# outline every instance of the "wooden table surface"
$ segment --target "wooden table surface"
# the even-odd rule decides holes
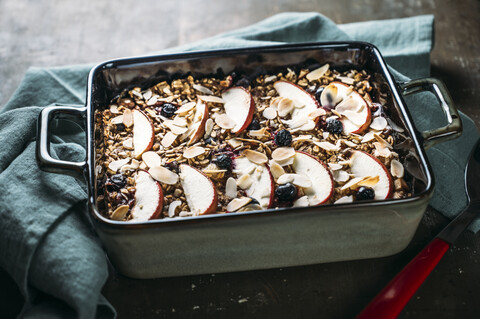
[[[468,114],[479,124],[480,120],[480,2],[476,0],[452,1],[394,1],[366,0],[354,1],[272,0],[216,1],[212,0],[124,1],[113,2],[89,0],[81,2],[56,1],[0,0],[0,106],[4,105],[14,91],[28,67],[92,63],[118,57],[142,54],[208,37],[218,33],[249,25],[279,12],[294,11],[319,11],[338,23],[405,17],[422,14],[434,14],[436,19],[436,34],[435,47],[432,53],[432,74],[445,82],[460,110]],[[436,235],[449,221],[429,207],[411,244],[402,253],[386,258],[257,271],[150,280],[131,280],[112,271],[103,293],[116,308],[120,318],[195,318],[204,317],[241,318],[353,318],[386,283]],[[448,252],[402,313],[399,318],[480,318],[480,304],[477,300],[480,295],[480,236],[466,231]],[[12,279],[0,269],[0,317],[11,318],[18,313],[23,300]]]

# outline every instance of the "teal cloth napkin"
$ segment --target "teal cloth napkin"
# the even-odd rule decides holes
[[[82,182],[66,176],[42,172],[37,167],[34,155],[36,119],[42,107],[55,103],[66,104],[84,104],[86,80],[91,65],[50,68],[32,68],[28,70],[22,83],[0,114],[0,213],[0,266],[12,276],[25,297],[25,305],[21,315],[28,318],[46,317],[51,318],[115,318],[115,311],[99,292],[108,275],[106,260],[97,238],[86,222],[85,187]],[[429,75],[429,55],[433,42],[433,16],[428,15],[402,19],[356,23],[337,26],[329,19],[317,13],[282,13],[250,26],[187,45],[163,51],[162,53],[300,42],[360,40],[370,42],[379,47],[388,63],[401,73],[391,69],[398,80],[406,80],[410,77],[423,77]],[[474,123],[463,114],[464,133],[460,139],[437,146],[427,152],[436,175],[437,187],[430,205],[449,217],[453,217],[467,204],[463,186],[463,173],[468,154],[478,136]],[[429,95],[416,95],[407,102],[420,130],[443,125],[444,120],[440,110]],[[51,151],[63,160],[82,160],[86,153],[81,146],[83,135],[71,127],[56,132]],[[479,231],[480,224],[477,220],[472,230]]]

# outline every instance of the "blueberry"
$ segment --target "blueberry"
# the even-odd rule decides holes
[[[341,122],[341,121],[336,118],[331,118],[326,121],[326,128],[328,132],[335,134],[341,134],[343,130],[343,126]]]
[[[251,122],[247,128],[247,130],[259,130],[261,127],[259,122],[257,118],[253,118]]]
[[[324,87],[319,87],[321,88],[318,88],[314,95],[318,102],[320,102],[321,98],[321,95],[324,90]]]
[[[280,185],[276,188],[275,193],[276,197],[281,201],[290,201],[294,200],[297,195],[297,189],[294,184],[289,183],[285,183],[287,184]]]
[[[356,197],[357,200],[373,200],[375,196],[375,193],[373,189],[369,187],[366,187],[362,186],[357,190]]]
[[[292,137],[289,131],[285,129],[278,131],[274,138],[274,141],[276,145],[280,147],[284,146],[288,146],[290,145],[292,141]]]
[[[232,161],[231,157],[226,154],[220,154],[219,156],[218,154],[215,160],[215,161],[218,167],[222,169],[230,169],[232,165]]]
[[[121,174],[116,174],[107,179],[106,183],[105,184],[108,192],[118,191],[119,190],[125,186],[127,182],[125,176],[124,176]]]
[[[116,130],[119,131],[124,131],[125,129],[125,125],[122,123],[118,123],[120,124],[116,124]]]
[[[244,88],[248,89],[249,85],[250,87],[250,81],[245,77],[243,77],[237,81],[235,85],[238,86],[244,87]]]
[[[175,112],[177,109],[173,104],[169,103],[164,103],[161,109],[161,115],[167,118],[171,118],[175,113]]]

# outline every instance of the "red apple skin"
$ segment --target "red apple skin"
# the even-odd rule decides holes
[[[301,151],[296,151],[297,153],[301,153],[310,157],[314,159],[322,165],[326,170],[330,178],[332,185],[330,192],[330,193],[326,198],[325,200],[321,202],[316,205],[317,206],[327,203],[331,198],[334,192],[334,182],[333,177],[330,170],[326,164],[322,161],[316,157],[308,153]]]
[[[245,130],[250,124],[253,118],[253,116],[255,108],[255,103],[253,98],[248,90],[243,87],[239,86],[234,86],[232,87],[231,87],[224,92],[226,92],[233,89],[241,89],[250,96],[250,105],[247,117],[244,123],[240,128],[239,130],[235,131],[232,130],[232,133],[237,134],[239,134]]]
[[[207,178],[211,185],[213,189],[214,193],[214,197],[211,204],[210,205],[205,211],[199,214],[199,215],[203,215],[212,214],[216,212],[218,200],[218,197],[216,189],[213,183],[209,177],[204,173],[198,169],[194,167],[189,165],[192,168]],[[187,165],[189,164],[185,164],[183,165]]]
[[[316,99],[316,98],[299,86],[291,82],[286,81],[282,80],[276,82],[283,82],[287,83],[296,87],[302,91],[308,96],[310,97],[317,107],[317,108],[321,108],[320,104],[319,103]],[[314,121],[316,125],[317,124],[320,118],[320,116],[316,118],[315,119]]]
[[[356,130],[350,133],[359,134],[366,130],[369,126],[371,122],[371,111],[368,103],[367,102],[358,92],[354,91],[353,90],[353,94],[359,95],[357,96],[364,101],[366,106],[367,111],[367,115],[366,122]],[[330,83],[330,84],[334,84],[341,85],[348,88],[349,86],[343,83],[338,81],[335,81]],[[339,120],[342,122],[342,119]]]
[[[136,157],[137,159],[141,158],[141,156],[144,152],[149,151],[152,147],[154,143],[155,133],[153,124],[149,117],[142,111],[137,109],[134,110],[137,111],[143,115],[148,121],[150,124],[152,130],[152,134],[150,142],[147,147],[146,149],[139,153]],[[134,124],[135,126],[135,123]]]
[[[270,187],[271,191],[270,194],[269,203],[267,207],[267,208],[271,208],[273,205],[275,192],[274,191],[275,187],[273,175],[272,175],[269,167],[266,163],[265,166],[267,168],[270,178],[271,183]]]
[[[356,152],[360,152],[365,154],[377,162],[381,166],[385,173],[388,179],[389,183],[389,189],[386,197],[384,198],[386,199],[391,198],[391,197],[393,193],[393,183],[391,175],[385,165],[372,155],[363,151],[357,150],[353,151]]]
[[[152,177],[158,188],[159,198],[159,203],[156,210],[151,216],[149,219],[150,220],[157,219],[163,211],[164,199],[163,188],[162,190],[161,184]],[[150,175],[147,170],[138,170],[145,172]]]
[[[209,112],[206,103],[204,105],[205,110],[204,111],[204,115],[200,124],[198,128],[192,137],[187,144],[187,146],[189,146],[196,142],[204,135],[205,131],[205,125],[207,120],[209,116]]]

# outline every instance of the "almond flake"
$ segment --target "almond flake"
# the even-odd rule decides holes
[[[273,160],[277,162],[287,160],[285,159],[291,158],[295,156],[295,149],[292,147],[279,147],[273,151],[271,155]]]
[[[392,152],[388,149],[390,148],[385,147],[385,144],[378,142],[374,142],[373,144],[375,148],[374,156],[375,155],[376,157],[380,157],[389,158],[391,155],[392,157]]]
[[[196,90],[202,93],[210,95],[213,95],[213,92],[209,89],[201,85],[197,84],[193,84],[192,87]]]
[[[129,206],[127,205],[122,205],[118,207],[117,207],[110,217],[111,219],[115,220],[120,221],[124,219],[126,215],[129,210]]]
[[[306,75],[307,80],[312,81],[316,80],[322,77],[329,69],[329,64],[326,64],[312,71]]]
[[[351,95],[342,100],[336,107],[335,110],[339,113],[343,115],[346,111],[359,112],[359,100],[353,97],[355,96]]]
[[[118,110],[118,106],[114,104],[113,103],[110,107],[110,112],[113,114],[119,114],[120,112]]]
[[[352,78],[340,76],[337,76],[336,79],[340,80],[342,82],[350,85],[354,83],[354,79]]]
[[[280,117],[284,117],[288,115],[294,108],[294,103],[291,99],[287,98],[284,98],[280,100],[278,104],[278,113]]]
[[[308,114],[308,118],[311,120],[313,120],[320,116],[327,114],[326,113],[326,111],[322,108],[318,108]]]
[[[281,185],[282,184],[290,183],[293,182],[296,174],[283,174],[278,178],[277,183]]]
[[[227,211],[233,212],[249,204],[252,200],[251,198],[247,197],[243,197],[239,198],[235,198],[230,202],[228,204],[226,208],[227,208]]]
[[[173,185],[177,183],[179,178],[177,174],[162,166],[158,166],[154,167],[151,167],[148,171],[149,174],[156,180],[162,183],[169,185]]]
[[[390,164],[390,171],[392,175],[393,176],[399,178],[403,178],[404,174],[404,168],[402,164],[397,160],[393,158]]]
[[[328,163],[328,165],[332,171],[338,170],[343,168],[343,165],[336,163]]]
[[[310,120],[306,117],[297,117],[297,118],[290,120],[283,120],[282,122],[286,124],[291,128],[293,129],[298,128],[306,124]]]
[[[270,171],[272,175],[275,179],[277,179],[281,176],[285,174],[285,172],[282,166],[275,162],[271,162],[270,169]]]
[[[342,182],[342,183],[347,181],[350,179],[350,175],[345,171],[341,170],[337,170],[333,172],[333,176],[334,180],[338,182]]]
[[[304,207],[309,206],[309,201],[308,196],[303,196],[294,201],[293,206],[294,207]]]
[[[172,124],[180,127],[184,127],[188,125],[188,123],[187,121],[184,117],[176,116],[173,120]]]
[[[351,195],[349,196],[344,196],[340,198],[336,201],[333,203],[335,204],[352,203],[353,201],[353,196]]]
[[[331,135],[330,134],[329,132],[323,132],[322,135],[324,139],[329,139],[327,138]]]
[[[362,126],[365,122],[366,118],[366,116],[362,113],[355,112],[353,111],[348,110],[343,113],[345,116],[347,118],[356,125],[358,126]]]
[[[108,166],[109,169],[115,172],[121,167],[124,165],[128,164],[130,161],[129,157],[124,159],[121,159],[110,162]]]
[[[176,201],[171,202],[168,209],[168,215],[171,219],[172,218],[175,216],[176,209],[182,205],[182,202],[180,200],[176,200]]]
[[[370,128],[380,131],[384,130],[388,124],[386,119],[383,117],[377,117],[375,118],[374,118],[370,125]]]
[[[143,93],[143,98],[147,101],[151,98],[152,94],[152,91],[149,89]]]
[[[139,169],[146,170],[147,168],[146,164],[142,161],[139,166]]]
[[[175,113],[176,114],[183,116],[187,114],[196,106],[196,102],[192,101],[193,102],[189,102],[183,105],[176,110]]]
[[[225,129],[231,129],[235,127],[236,125],[236,123],[226,114],[219,114],[215,119],[216,124],[222,128]]]
[[[214,96],[213,95],[209,96],[202,96],[198,95],[197,97],[203,101],[206,102],[220,103],[223,104],[226,102],[220,97]]]
[[[391,145],[378,134],[374,134],[375,139],[380,143],[384,145],[386,147],[390,149],[393,149],[392,145]]]
[[[342,139],[341,142],[342,142],[346,145],[350,147],[356,147],[357,145],[357,144],[353,142],[348,140]]]
[[[243,146],[243,142],[236,138],[232,138],[228,140],[227,139],[227,143],[231,145],[233,148],[237,148],[238,147]]]
[[[291,140],[294,141],[310,141],[312,139],[312,135],[301,135],[296,137],[295,137]]]
[[[237,186],[244,190],[249,188],[253,183],[253,180],[249,174],[244,174],[236,181]]]
[[[277,76],[273,75],[271,76],[265,77],[264,82],[265,83],[271,82],[276,80],[277,78]]]
[[[276,161],[272,160],[272,162],[276,162],[277,163],[281,166],[285,166],[292,165],[294,161],[295,157],[293,156],[284,160],[278,160]]]
[[[186,132],[189,129],[186,127],[181,127],[174,124],[172,120],[168,120],[163,122],[163,124],[168,128],[169,128],[172,133],[176,135],[180,135]]]
[[[171,132],[167,132],[161,141],[162,146],[163,146],[166,148],[170,147],[173,144],[177,137],[177,135],[176,135]]]
[[[142,159],[148,167],[153,167],[162,165],[161,164],[161,159],[159,155],[153,151],[148,151],[142,154]]]
[[[265,108],[262,114],[263,116],[264,117],[268,119],[272,119],[276,118],[277,114],[277,112],[275,108],[271,107],[266,107],[268,108]]]
[[[148,100],[146,104],[149,106],[151,106],[157,103],[159,96],[157,95],[152,96],[149,100]]]
[[[125,139],[122,143],[123,146],[128,149],[133,149],[133,138],[129,137],[130,138]]]
[[[379,132],[374,131],[370,131],[364,135],[361,141],[361,143],[364,143],[369,142],[375,139],[375,136],[373,136]]]
[[[379,176],[375,176],[373,177],[369,177],[363,180],[356,185],[358,186],[363,186],[372,187],[376,185],[379,181]]]
[[[267,162],[268,162],[268,160],[267,156],[263,153],[262,153],[248,149],[244,151],[244,155],[248,158],[247,159],[256,164],[263,164]]]
[[[312,183],[309,177],[306,176],[301,174],[292,174],[294,175],[294,179],[292,183],[300,187],[307,188],[312,186]]]
[[[225,191],[225,195],[228,197],[232,198],[236,198],[237,196],[237,184],[236,180],[232,177],[229,177],[226,182]]]
[[[271,135],[268,133],[268,129],[265,127],[262,128],[258,130],[252,130],[248,131],[248,135],[254,137],[259,138],[268,137]]]
[[[192,146],[188,148],[183,152],[183,157],[189,159],[189,158],[193,158],[200,155],[205,153],[205,148],[198,146]]]
[[[323,149],[327,151],[337,151],[341,148],[329,142],[313,142],[314,144]]]
[[[341,190],[345,190],[350,188],[354,189],[358,184],[360,182],[369,177],[357,177],[350,180],[350,181],[343,186],[342,185]]]
[[[118,115],[120,116],[117,116],[111,119],[110,123],[111,121],[111,123],[116,125],[122,123],[123,121],[123,115]]]
[[[209,137],[212,131],[214,126],[214,122],[213,119],[209,118],[208,118],[205,124],[205,132],[204,137],[207,138]]]

